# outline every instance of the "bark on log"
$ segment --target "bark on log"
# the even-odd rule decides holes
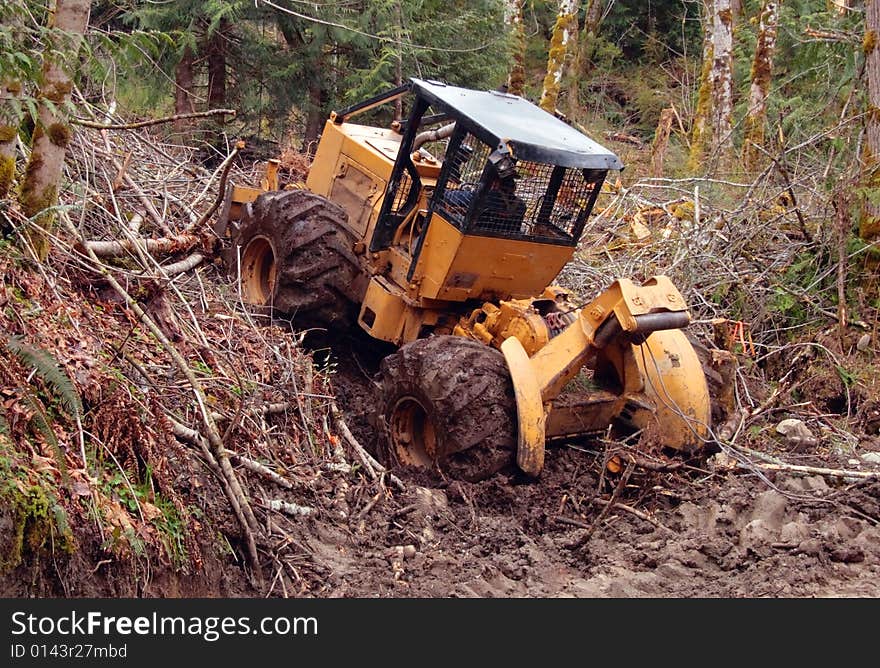
[[[765,0],[760,15],[757,42],[751,69],[751,80],[749,98],[749,108],[744,123],[744,133],[742,149],[743,164],[747,169],[755,167],[758,156],[755,146],[764,146],[765,136],[767,101],[772,77],[773,58],[775,52],[778,24],[778,3],[772,0]]]
[[[154,239],[101,241],[94,240],[86,241],[85,246],[97,256],[103,258],[124,256],[134,252],[136,243],[141,249],[153,254],[170,254],[189,250],[201,242],[200,237],[192,234],[182,234],[175,237]],[[78,250],[82,250],[83,246],[77,244]]]
[[[27,229],[25,236],[39,260],[45,259],[49,251],[49,236],[56,222],[53,208],[57,203],[66,151],[71,139],[71,127],[63,110],[69,98],[73,85],[70,69],[79,61],[76,57],[88,23],[91,6],[90,0],[57,0],[54,13],[50,14],[51,41],[45,45],[42,81],[39,96],[37,125],[34,131],[31,155],[25,173],[19,198],[23,213],[35,223]]]

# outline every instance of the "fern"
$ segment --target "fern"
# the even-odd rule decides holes
[[[36,396],[30,388],[23,388],[23,399],[32,412],[33,416],[31,422],[44,437],[51,447],[58,464],[58,467],[62,475],[63,480],[66,485],[69,479],[66,464],[66,460],[59,443],[57,437],[41,404]]]
[[[68,412],[77,420],[81,418],[82,412],[82,406],[80,398],[69,377],[61,368],[58,362],[48,351],[28,344],[17,337],[11,337],[6,344],[6,348],[11,352],[24,364],[33,368],[38,376],[53,392]]]
[[[82,415],[82,402],[71,380],[61,367],[53,355],[44,349],[33,346],[16,337],[10,337],[4,347],[23,364],[32,368],[37,375],[55,396],[71,416],[78,422]],[[52,448],[65,484],[69,479],[64,455],[44,407],[31,387],[22,384],[22,398],[33,414],[32,422],[36,429],[41,433]],[[7,421],[0,416],[0,431]]]

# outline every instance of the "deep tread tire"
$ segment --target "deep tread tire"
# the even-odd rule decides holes
[[[377,413],[382,457],[388,465],[394,467],[412,462],[402,461],[399,448],[414,446],[400,444],[395,434],[395,421],[403,407],[417,405],[423,411],[422,420],[430,423],[433,446],[429,465],[455,479],[478,481],[514,466],[516,446],[516,408],[511,378],[501,353],[483,344],[457,336],[433,336],[409,343],[382,361],[379,374],[380,386]]]
[[[735,357],[726,354],[720,364],[713,360],[713,350],[701,342],[694,336],[687,332],[685,333],[700,360],[703,372],[707,382],[711,404],[712,426],[717,427],[727,420],[733,408],[733,379],[732,375],[735,371]]]
[[[271,306],[275,312],[289,316],[298,327],[346,330],[354,324],[367,284],[367,279],[353,251],[355,240],[346,228],[347,214],[342,208],[319,195],[303,190],[264,193],[245,209],[245,213],[232,234],[232,245],[223,256],[233,275],[237,272],[239,252],[244,256],[250,243],[262,239],[269,241],[274,262],[274,288],[266,292],[266,302],[257,306]]]

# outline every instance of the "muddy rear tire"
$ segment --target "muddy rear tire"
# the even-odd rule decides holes
[[[725,422],[730,416],[734,408],[734,376],[736,368],[736,358],[731,353],[715,348],[709,348],[688,332],[687,337],[700,360],[703,372],[706,378],[711,404],[712,424],[715,428]]]
[[[244,215],[232,233],[232,245],[223,255],[232,275],[238,275],[240,262],[240,279],[243,299],[246,303],[270,308],[275,313],[289,316],[297,327],[326,329],[330,331],[347,330],[354,324],[360,303],[366,290],[367,280],[352,249],[356,240],[346,228],[347,215],[342,208],[319,195],[303,190],[264,193],[247,207]]]
[[[379,374],[380,387],[376,421],[379,428],[381,457],[389,467],[407,466],[440,471],[454,479],[478,481],[505,470],[513,470],[516,450],[516,408],[511,378],[501,353],[483,344],[458,336],[435,336],[409,343],[382,361]]]

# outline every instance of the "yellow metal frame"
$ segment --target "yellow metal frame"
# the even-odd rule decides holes
[[[650,416],[657,421],[666,446],[682,448],[699,443],[707,433],[710,416],[708,389],[699,359],[683,333],[676,329],[641,333],[648,336],[644,344],[637,345],[626,342],[626,333],[639,333],[639,316],[660,313],[680,313],[687,317],[686,303],[667,276],[655,276],[640,287],[627,279],[617,281],[580,312],[577,320],[530,357],[520,341],[512,336],[500,345],[512,378],[518,413],[518,442],[517,461],[523,471],[532,476],[538,475],[543,467],[548,412],[552,415],[552,403],[587,362],[601,351],[613,365],[622,384],[619,403],[604,397],[604,403],[615,405],[615,415],[627,402],[652,408],[646,411],[636,411],[636,427],[646,427]],[[597,342],[601,328],[613,326],[612,317],[619,323],[621,331],[610,339]]]
[[[471,299],[490,301],[498,299],[529,298],[542,293],[572,257],[575,248],[513,239],[495,238],[464,234],[441,216],[434,213],[413,274],[413,283],[418,284],[421,297],[459,302]]]

